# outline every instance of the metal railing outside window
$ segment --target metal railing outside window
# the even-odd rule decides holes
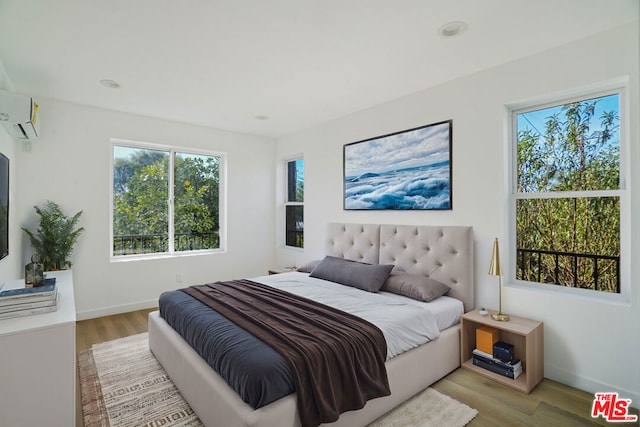
[[[124,235],[114,236],[113,243],[113,251],[114,255],[124,255],[147,254],[168,252],[168,234],[151,234],[149,235]],[[174,234],[174,244],[176,251],[184,251],[199,250],[219,248],[219,232],[210,232],[208,233],[178,233]]]
[[[563,286],[576,287],[620,293],[620,256],[612,256],[574,253],[558,251],[540,250],[518,248],[516,253],[517,259],[517,279],[541,283],[555,284]]]

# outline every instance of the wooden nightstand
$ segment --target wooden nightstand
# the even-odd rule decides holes
[[[544,335],[542,322],[511,316],[509,321],[494,321],[489,314],[484,316],[479,314],[478,309],[464,314],[461,318],[461,359],[462,367],[520,391],[528,394],[544,377]],[[476,328],[487,325],[499,330],[499,339],[514,346],[514,355],[521,360],[523,367],[523,373],[514,380],[473,365],[472,358],[472,352],[475,347]]]
[[[268,270],[268,274],[270,275],[275,274],[287,273],[288,272],[296,271],[296,268],[294,267],[283,267],[281,268],[271,268]]]

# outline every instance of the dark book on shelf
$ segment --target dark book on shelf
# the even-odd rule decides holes
[[[472,358],[472,361],[474,365],[490,371],[503,376],[513,379],[517,378],[522,372],[521,368],[515,372],[513,369],[501,367],[495,364],[490,363],[474,355]]]
[[[489,363],[496,364],[499,366],[506,368],[517,369],[522,367],[520,359],[514,358],[507,362],[501,360],[496,358],[489,354],[475,348],[472,352],[473,355],[478,357]]]
[[[472,363],[477,366],[486,369],[490,371],[512,379],[518,378],[523,372],[521,364],[518,364],[516,367],[507,365],[503,363],[497,363],[482,356],[476,354],[472,354]]]

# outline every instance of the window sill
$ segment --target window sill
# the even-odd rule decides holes
[[[172,259],[184,257],[188,257],[208,255],[214,255],[226,253],[226,250],[222,249],[212,250],[192,251],[169,254],[171,253],[144,254],[134,255],[110,256],[110,262],[113,263],[154,260],[165,259]]]
[[[576,298],[592,303],[599,303],[629,307],[631,306],[629,295],[625,291],[623,285],[620,293],[612,293],[583,289],[540,283],[517,281],[514,283],[504,283],[504,286],[508,288],[536,292],[542,292],[561,297]]]

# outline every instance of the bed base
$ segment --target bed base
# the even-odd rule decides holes
[[[206,426],[245,427],[301,427],[296,405],[295,394],[289,395],[259,409],[254,409],[241,400],[239,396],[188,344],[156,311],[149,314],[149,346],[187,402]],[[336,422],[322,426],[364,426],[424,389],[460,366],[460,339],[459,324],[441,332],[439,338],[386,361],[387,372],[392,395],[371,400],[361,410],[345,412]]]

